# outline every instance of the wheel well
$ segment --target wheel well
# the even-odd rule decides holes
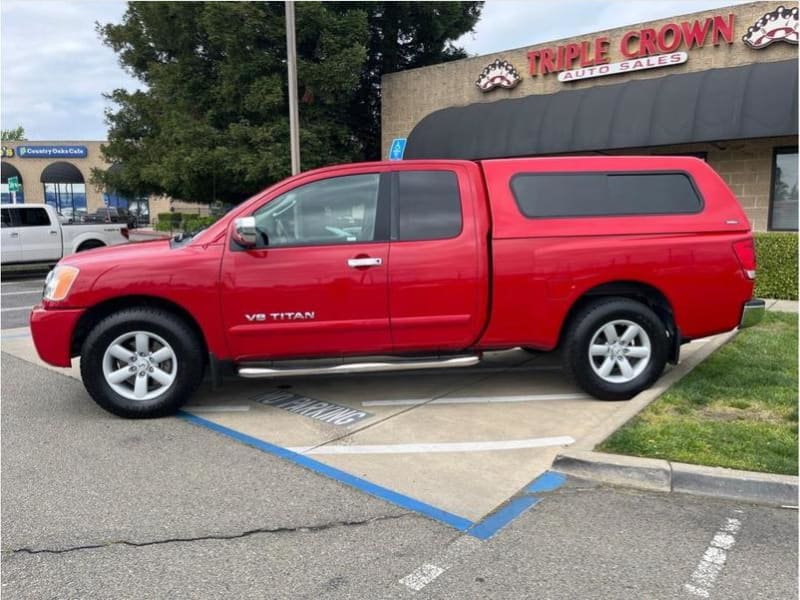
[[[87,240],[81,243],[76,250],[77,253],[83,250],[95,248],[99,247],[103,247],[107,244],[100,240],[93,239],[91,240]]]
[[[192,315],[182,307],[168,300],[149,296],[125,296],[111,299],[95,305],[84,313],[79,320],[73,333],[71,344],[71,357],[80,355],[82,346],[86,338],[95,325],[108,316],[123,309],[134,307],[147,307],[160,309],[173,315],[182,320],[189,325],[196,335],[198,340],[203,344],[203,354],[207,359],[208,353],[206,341],[201,328]]]
[[[634,281],[619,281],[602,284],[586,291],[573,305],[568,313],[561,331],[561,337],[566,332],[571,321],[580,310],[597,298],[611,296],[628,298],[642,303],[649,307],[663,321],[670,338],[670,362],[677,362],[681,340],[680,333],[675,322],[673,310],[666,296],[658,289],[650,285]]]

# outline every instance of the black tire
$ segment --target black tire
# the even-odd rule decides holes
[[[82,346],[80,367],[82,379],[87,390],[99,406],[116,415],[128,418],[155,418],[172,414],[188,401],[202,380],[204,368],[203,344],[191,327],[183,320],[168,312],[153,308],[128,308],[107,317],[94,326]],[[143,331],[160,337],[169,344],[176,358],[176,369],[173,380],[159,396],[147,400],[129,399],[115,391],[106,379],[103,369],[103,358],[110,345],[121,336],[135,331]]]
[[[81,252],[92,249],[103,247],[106,245],[102,242],[97,240],[91,240],[84,242],[77,248],[76,252]]]
[[[626,400],[648,388],[659,378],[665,367],[668,355],[668,339],[665,324],[648,306],[636,301],[619,297],[609,297],[595,301],[584,307],[570,320],[564,335],[562,345],[562,357],[565,370],[584,391],[601,400]],[[631,321],[643,329],[649,339],[650,347],[649,361],[635,377],[625,382],[611,382],[601,377],[592,365],[589,353],[592,340],[603,326],[615,321]],[[608,376],[623,378],[621,368],[615,365],[618,375],[609,372]],[[594,358],[601,368],[605,355]],[[604,334],[600,339],[606,341]],[[628,365],[635,363],[628,361]]]

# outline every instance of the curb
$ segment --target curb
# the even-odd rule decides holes
[[[584,479],[594,480],[614,485],[668,493],[673,492],[776,506],[787,506],[796,507],[798,503],[798,477],[737,470],[680,463],[659,459],[642,458],[587,451],[561,452],[556,458],[550,470]]]

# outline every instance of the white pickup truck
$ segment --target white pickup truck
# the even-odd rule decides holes
[[[2,204],[0,208],[2,219],[0,254],[0,261],[3,265],[39,263],[55,263],[64,256],[89,249],[127,243],[129,235],[127,226],[123,223],[75,224],[65,224],[53,206],[42,204]]]

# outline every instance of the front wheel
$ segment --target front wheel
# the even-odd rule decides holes
[[[81,356],[81,375],[86,389],[99,406],[116,415],[131,418],[147,418],[164,416],[175,412],[188,400],[201,381],[204,367],[202,345],[194,332],[183,320],[165,311],[148,308],[130,308],[112,315],[99,322],[88,335],[83,345]]]
[[[665,325],[651,309],[643,304],[626,298],[607,298],[589,304],[576,314],[565,333],[563,348],[564,367],[584,390],[596,398],[607,400],[628,399],[651,386],[663,372],[668,354],[668,339]]]

